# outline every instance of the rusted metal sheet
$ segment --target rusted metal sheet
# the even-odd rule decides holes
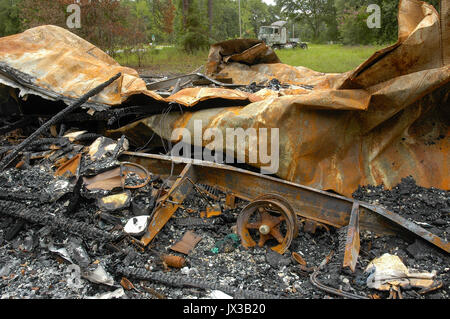
[[[228,193],[226,197],[225,205],[231,209],[235,209],[236,207],[236,196],[234,194],[230,193]]]
[[[350,268],[352,272],[355,272],[357,260],[359,255],[360,247],[359,221],[359,203],[354,203],[352,209],[350,217],[349,225],[348,226],[346,242],[344,258],[343,264],[343,268]]]
[[[401,0],[399,4],[399,35],[398,42],[392,46],[376,53],[352,72],[341,88],[368,87],[382,83],[391,79],[424,70],[439,68],[445,66],[443,59],[443,51],[441,39],[440,17],[438,13],[432,5],[425,2],[412,0]]]
[[[254,64],[257,60],[258,63],[279,63],[281,62],[273,50],[266,46],[260,51],[262,41],[254,39],[235,39],[218,43],[211,46],[206,67],[207,75],[214,75],[219,72],[222,63],[225,57],[233,57],[233,60],[239,60],[243,62],[250,62],[250,59]],[[257,47],[256,52],[253,48]]]
[[[200,212],[200,217],[203,218],[210,218],[214,217],[219,216],[222,214],[222,209],[221,211],[220,205],[213,205],[215,206],[210,206],[206,207],[206,211],[204,211]]]
[[[124,180],[121,168],[117,166],[117,168],[99,174],[93,177],[83,177],[84,183],[86,185],[86,189],[91,190],[112,190],[118,188],[124,188]]]
[[[21,90],[20,97],[29,94],[37,95],[47,100],[54,101],[61,100],[69,104],[87,92],[91,88],[103,83],[117,73],[122,73],[121,77],[102,92],[89,100],[85,107],[97,111],[104,110],[112,106],[118,106],[132,98],[137,98],[146,106],[157,108],[160,102],[164,106],[173,101],[188,107],[205,100],[230,99],[236,99],[236,92],[212,88],[203,94],[196,92],[181,90],[176,96],[169,99],[165,99],[155,92],[147,89],[145,81],[140,78],[136,70],[120,66],[115,60],[93,45],[67,30],[56,26],[47,25],[29,29],[22,33],[6,37],[0,38],[0,84]],[[186,98],[190,104],[185,105]]]
[[[381,84],[367,89],[349,90],[314,90],[310,93],[297,96],[285,96],[253,103],[241,108],[221,108],[164,116],[165,126],[160,126],[163,115],[156,115],[109,133],[113,136],[122,134],[133,135],[133,130],[140,129],[139,142],[144,142],[155,133],[175,143],[180,140],[171,136],[174,129],[187,128],[193,137],[195,121],[202,121],[203,128],[214,128],[219,130],[223,137],[223,154],[230,153],[248,160],[251,145],[246,143],[243,150],[226,143],[226,130],[232,128],[254,128],[259,138],[259,128],[279,128],[279,169],[277,174],[280,178],[324,190],[331,190],[349,197],[361,185],[384,185],[389,188],[399,184],[403,178],[411,175],[420,186],[450,189],[450,160],[448,153],[450,149],[449,128],[445,121],[449,111],[441,105],[446,105],[450,86],[450,68],[447,66],[406,75],[390,80],[389,85]],[[250,164],[259,168],[266,165],[258,161]],[[202,140],[202,146],[206,147],[210,141]]]
[[[192,183],[182,183],[182,176],[186,176],[187,171],[191,176],[191,180],[197,183],[214,186],[225,193],[231,192],[240,198],[251,201],[267,193],[268,188],[289,203],[297,216],[317,221],[324,224],[339,228],[349,226],[351,213],[355,203],[359,203],[360,213],[359,220],[360,230],[369,230],[380,235],[398,235],[407,238],[419,237],[450,254],[450,243],[400,216],[379,207],[334,194],[286,181],[228,166],[208,162],[194,161],[189,159],[139,153],[125,152],[122,156],[124,160],[133,161],[145,167],[154,174],[164,177],[168,177],[173,167],[173,175],[185,170],[175,184],[188,186]],[[189,191],[186,187],[183,191],[177,192],[178,202],[184,198]],[[165,218],[159,229],[169,220]]]
[[[193,231],[188,231],[179,242],[178,242],[170,248],[171,250],[187,255],[191,254],[190,253],[201,240],[202,239],[201,237],[196,235]]]
[[[449,156],[450,144],[448,122],[448,92],[450,88],[450,68],[448,62],[448,34],[449,16],[448,2],[443,2],[441,18],[429,4],[412,0],[401,0],[399,15],[399,41],[393,46],[379,51],[353,71],[341,74],[325,74],[304,68],[284,65],[269,51],[261,51],[261,41],[244,39],[229,41],[213,45],[207,65],[207,72],[221,78],[232,78],[234,84],[264,83],[276,77],[282,83],[296,86],[286,90],[249,94],[236,90],[221,88],[191,88],[182,90],[166,99],[147,89],[144,81],[137,76],[137,72],[120,66],[103,52],[64,29],[51,26],[44,26],[28,30],[24,33],[0,39],[0,82],[7,86],[20,88],[23,94],[36,94],[50,100],[73,99],[118,71],[122,73],[121,77],[87,105],[93,109],[121,104],[133,98],[150,108],[167,107],[168,103],[175,102],[189,108],[202,104],[198,111],[154,116],[111,132],[111,135],[124,133],[137,146],[145,145],[153,132],[176,143],[180,137],[172,140],[173,129],[186,128],[193,132],[194,120],[203,120],[203,127],[216,128],[223,132],[230,128],[280,128],[280,165],[277,176],[283,179],[318,189],[331,190],[349,197],[359,185],[382,184],[389,188],[399,183],[403,178],[411,175],[420,186],[450,189]],[[246,144],[242,154],[224,143],[223,151],[247,157],[251,146]],[[257,60],[262,55],[267,55],[265,60]],[[263,163],[250,163],[259,168]],[[162,119],[166,125],[160,125]]]

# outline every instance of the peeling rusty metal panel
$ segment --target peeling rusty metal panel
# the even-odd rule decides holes
[[[194,88],[187,88],[167,98],[167,101],[171,102],[175,102],[185,105],[183,106],[191,107],[200,102],[211,99],[220,99],[235,100],[248,101],[250,94],[241,91],[228,89],[216,88],[206,88],[196,87]]]
[[[219,70],[223,61],[223,57],[233,57],[233,60],[238,60],[244,62],[248,62],[252,61],[254,64],[257,60],[258,63],[279,63],[281,62],[273,50],[266,46],[260,46],[262,41],[254,39],[235,39],[218,43],[211,46],[206,67],[207,74],[211,75],[215,75]],[[256,49],[251,49],[256,47]]]
[[[230,128],[255,128],[257,132],[261,128],[279,128],[280,142],[280,166],[277,174],[280,178],[324,190],[331,190],[349,197],[360,185],[381,184],[391,187],[399,183],[401,179],[411,175],[420,186],[450,189],[449,171],[450,161],[448,155],[450,140],[439,136],[448,136],[449,130],[445,120],[447,110],[443,107],[450,84],[450,67],[444,67],[402,76],[389,81],[389,85],[378,85],[365,90],[332,90],[294,96],[287,96],[256,102],[240,108],[223,108],[169,115],[164,117],[165,125],[161,127],[162,114],[129,125],[116,131],[116,135],[127,134],[137,127],[146,128],[145,136],[138,137],[144,140],[154,132],[166,139],[170,139],[175,143],[179,142],[178,136],[173,140],[171,135],[175,128],[187,128],[193,137],[195,121],[201,120],[204,128],[217,128],[224,135],[223,153],[230,152],[236,156],[244,156],[248,163],[250,145],[246,143],[243,154],[226,143],[226,130]],[[210,141],[203,140],[201,146],[205,147]],[[262,163],[250,164],[260,169]]]
[[[21,95],[32,94],[40,96],[48,100],[62,100],[68,104],[74,99],[78,98],[87,92],[93,87],[103,83],[114,75],[120,72],[122,76],[102,92],[89,100],[86,105],[95,110],[102,110],[108,107],[120,105],[129,99],[138,95],[149,107],[156,102],[167,104],[171,102],[176,102],[185,106],[191,106],[201,101],[212,99],[246,100],[246,94],[218,88],[210,88],[202,92],[181,90],[176,96],[169,99],[165,99],[153,91],[147,89],[145,82],[134,69],[120,66],[115,60],[93,45],[67,30],[56,26],[47,25],[29,29],[22,33],[6,37],[0,38],[0,83],[21,90]]]

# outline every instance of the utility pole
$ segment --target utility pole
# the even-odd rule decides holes
[[[242,38],[242,30],[241,15],[241,0],[239,0],[239,24],[240,34],[240,38]]]

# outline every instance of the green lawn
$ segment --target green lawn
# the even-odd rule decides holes
[[[331,45],[318,45],[310,44],[308,50],[296,49],[286,49],[275,51],[283,63],[294,66],[303,66],[319,72],[332,73],[340,73],[349,71],[358,66],[378,50],[387,46],[355,46]]]
[[[363,62],[378,50],[387,46],[358,46],[328,45],[320,45],[310,44],[308,50],[296,49],[289,49],[277,50],[276,52],[283,63],[295,66],[304,66],[316,71],[330,73],[340,73],[352,70]],[[116,54],[114,57],[121,65],[133,67],[143,74],[184,74],[189,73],[197,69],[206,63],[208,55],[208,50],[204,50],[189,54],[178,48],[172,47],[166,47],[158,49],[149,49],[145,54],[141,54],[141,65],[140,67],[137,53],[124,53]]]
[[[194,53],[187,53],[181,49],[174,47],[165,47],[157,49],[153,48],[148,50],[145,54],[141,54],[141,65],[139,65],[139,58],[137,53],[124,53],[115,55],[114,58],[117,62],[124,66],[128,66],[136,69],[143,74],[183,74],[190,73],[202,66],[206,64],[209,50],[200,50]]]

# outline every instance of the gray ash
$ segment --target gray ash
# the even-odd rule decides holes
[[[393,212],[398,214],[412,221],[421,222],[421,226],[428,228],[433,233],[445,239],[449,240],[450,228],[450,191],[442,190],[435,188],[425,188],[417,185],[415,181],[412,177],[402,178],[402,182],[391,190],[387,189],[382,185],[378,186],[369,186],[359,187],[357,191],[353,194],[353,198],[363,201],[382,206]]]

